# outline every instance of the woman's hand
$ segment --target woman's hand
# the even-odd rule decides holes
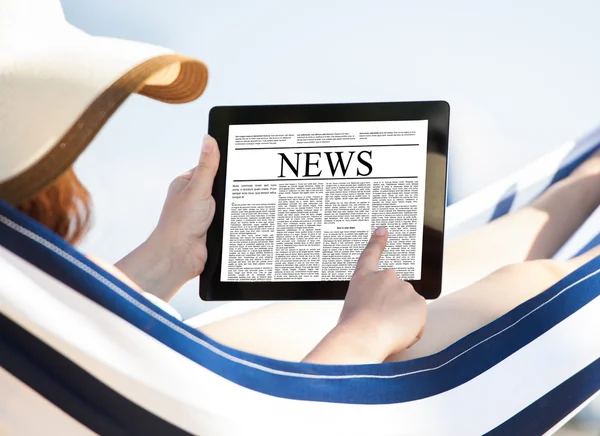
[[[415,292],[411,285],[399,279],[393,270],[378,271],[379,262],[387,241],[387,231],[383,228],[378,228],[358,260],[355,272],[351,280],[342,311],[337,325],[306,358],[304,362],[338,364],[382,363],[389,355],[395,354],[411,346],[419,340],[424,329],[426,320],[427,306],[424,298]]]
[[[217,143],[215,139],[207,135],[203,141],[201,157],[198,166],[176,178],[170,185],[158,224],[151,237],[171,246],[179,261],[183,262],[189,279],[194,278],[202,272],[207,259],[206,234],[214,216],[215,210],[215,202],[212,196],[213,181],[218,168],[220,155]]]
[[[215,214],[215,203],[212,197],[212,186],[219,164],[219,149],[215,139],[207,135],[204,139],[199,164],[194,168],[176,178],[170,185],[158,224],[146,242],[115,265],[144,290],[166,300],[170,299],[181,286],[201,273],[207,260],[206,233]]]

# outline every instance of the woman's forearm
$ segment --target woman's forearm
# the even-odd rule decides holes
[[[306,363],[352,365],[355,364],[371,364],[383,362],[386,358],[387,354],[379,342],[377,334],[369,328],[360,328],[356,326],[345,324],[338,324],[335,328],[330,331],[323,339],[302,361]]]
[[[191,275],[184,267],[185,263],[181,262],[178,254],[165,250],[165,246],[151,237],[138,247],[114,265],[126,275],[144,291],[154,295],[168,302],[178,290],[190,279]]]

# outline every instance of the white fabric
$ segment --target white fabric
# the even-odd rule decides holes
[[[0,247],[0,312],[114,391],[157,416],[191,433],[206,436],[241,435],[364,435],[375,436],[408,435],[480,435],[500,425],[587,366],[600,359],[600,342],[594,332],[600,331],[600,298],[596,298],[525,346],[473,379],[433,396],[397,404],[361,405],[285,399],[248,389],[214,373],[183,355],[4,248]],[[362,378],[392,380],[408,374],[365,375],[358,372],[348,375],[332,376],[281,371],[268,364],[258,364],[233,355],[188,332],[159,313],[151,302],[139,301],[83,263],[48,241],[0,215],[0,225],[5,225],[71,263],[74,272],[88,274],[86,279],[100,281],[121,305],[132,305],[151,317],[153,322],[170,327],[169,334],[179,335],[236,365],[239,371],[249,370],[280,375],[282,385],[306,379],[327,381],[332,378]],[[12,392],[13,396],[0,395],[0,430],[22,429],[36,434],[40,427],[29,422],[34,416],[42,417],[48,425],[56,423],[58,434],[86,434],[90,433],[5,371],[0,373],[0,392]],[[470,209],[462,209],[462,218],[472,228],[480,217],[491,214],[494,204],[477,204],[470,201]],[[490,337],[481,340],[459,355],[418,372],[433,374],[453,361],[485,346]],[[537,306],[494,336],[519,327],[520,323],[551,302],[545,302]],[[554,157],[558,163],[573,152],[571,147],[565,153]],[[468,227],[458,220],[451,225],[449,230]],[[567,295],[572,285],[563,285],[558,295]],[[585,281],[600,274],[596,269],[580,280]],[[528,186],[541,185],[533,179]]]
[[[283,400],[246,389],[215,375],[145,334],[133,326],[2,248],[0,265],[3,275],[0,290],[0,308],[4,314],[116,391],[159,416],[195,434],[214,435],[259,434],[388,435],[415,434],[456,435],[481,434],[499,424],[581,369],[600,357],[600,344],[593,335],[579,335],[583,325],[592,331],[600,331],[600,299],[595,300],[527,346],[476,378],[454,389],[426,399],[399,404],[371,406]],[[511,374],[520,374],[518,381],[519,396],[515,396],[515,385],[509,382]],[[162,322],[167,321],[157,314],[156,319]],[[570,359],[560,359],[567,354]]]
[[[171,315],[172,316],[179,320],[182,320],[182,317],[176,309],[172,306],[166,302],[152,294],[143,291],[142,295],[155,305]]]

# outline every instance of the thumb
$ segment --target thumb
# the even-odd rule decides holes
[[[388,234],[386,227],[378,227],[371,237],[366,247],[361,254],[357,262],[355,273],[362,270],[371,271],[377,271],[379,267],[379,263],[387,242]]]
[[[218,145],[215,139],[208,135],[206,135],[203,140],[201,155],[199,163],[191,178],[190,183],[188,186],[197,193],[200,198],[207,198],[211,196],[214,179],[219,166],[220,155]]]

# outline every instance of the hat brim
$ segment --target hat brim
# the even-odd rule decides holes
[[[135,42],[78,34],[82,42],[69,46],[69,68],[86,65],[87,69],[83,76],[75,71],[61,71],[60,81],[64,82],[72,78],[73,84],[84,96],[77,95],[79,106],[89,103],[78,110],[77,105],[71,110],[70,124],[67,130],[63,128],[58,140],[48,144],[20,169],[16,175],[0,183],[0,199],[16,205],[33,197],[47,187],[71,166],[121,104],[134,92],[166,103],[185,103],[198,98],[204,91],[208,78],[207,67],[200,61],[179,55],[162,48]],[[90,56],[99,61],[90,66]],[[84,59],[73,59],[79,53]]]

